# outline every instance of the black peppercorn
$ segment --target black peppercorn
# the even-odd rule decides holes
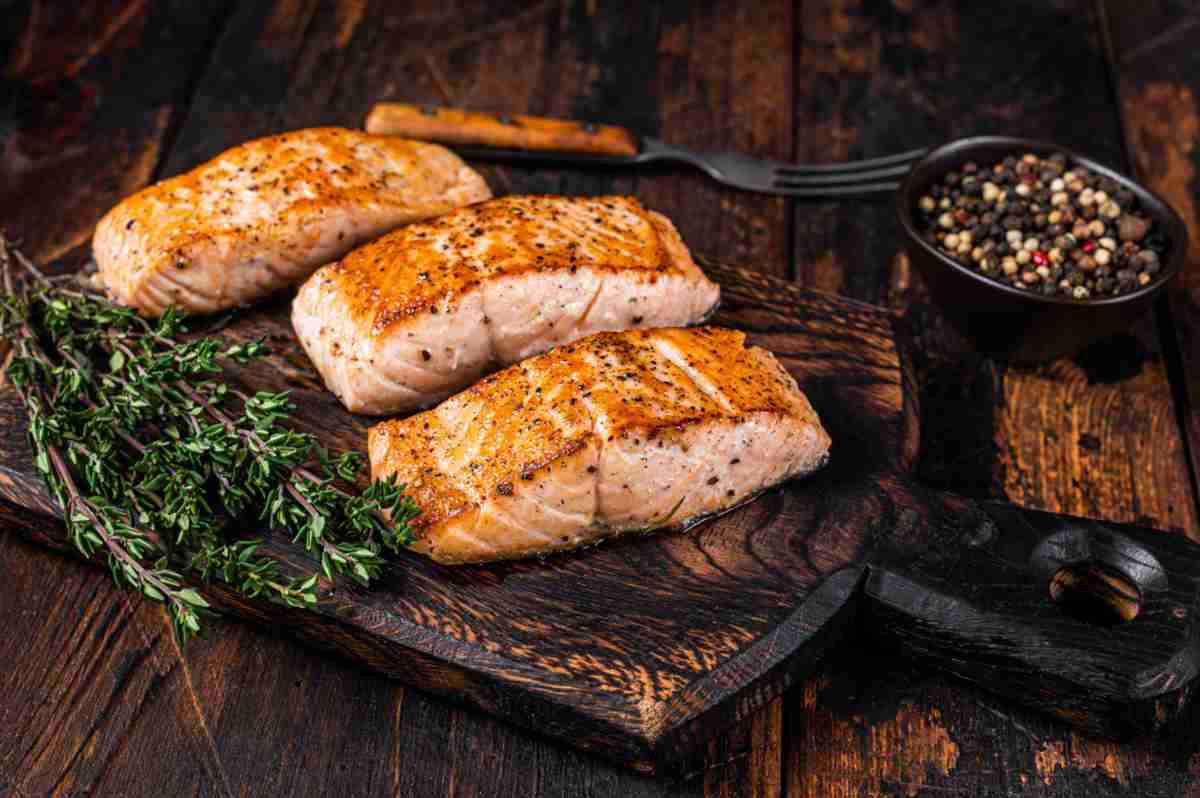
[[[924,238],[931,246],[1002,283],[1024,290],[1083,299],[1123,293],[1148,284],[1161,269],[1158,257],[1167,244],[1139,211],[1136,197],[1116,181],[1070,162],[1062,152],[1043,157],[1025,152],[988,166],[968,162],[930,187],[918,203]]]

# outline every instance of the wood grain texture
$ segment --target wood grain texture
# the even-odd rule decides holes
[[[640,46],[653,48],[652,80],[635,97],[607,103],[632,110],[639,105],[657,110],[657,119],[641,131],[681,144],[713,149],[732,148],[790,160],[793,128],[789,107],[792,88],[790,54],[793,46],[795,3],[766,0],[755,3],[691,3],[665,7],[651,40]],[[637,174],[636,191],[643,201],[667,211],[697,248],[777,276],[790,276],[789,236],[791,203],[785,199],[732,191],[685,169],[662,173]],[[739,727],[746,730],[710,742],[703,778],[704,794],[714,796],[777,796],[782,776],[784,698],[780,697]],[[618,95],[619,76],[615,76],[606,92]],[[597,114],[606,110],[603,104],[593,101]],[[634,68],[643,68],[634,56]]]
[[[221,3],[135,3],[122,0],[92,0],[77,4],[38,2],[10,4],[4,11],[5,25],[10,27],[0,52],[0,208],[4,209],[3,224],[14,234],[24,235],[30,254],[53,259],[84,243],[92,225],[110,206],[151,179],[164,156],[173,129],[187,104],[189,86],[206,56],[206,46],[224,17]]]
[[[788,104],[791,64],[774,55],[791,48],[791,3],[639,5],[619,13],[593,4],[574,2],[559,4],[497,4],[490,15],[467,3],[428,7],[401,15],[377,5],[366,12],[373,25],[359,24],[345,52],[332,47],[332,32],[340,27],[335,14],[316,16],[300,58],[294,83],[305,88],[290,98],[284,117],[285,127],[336,120],[351,125],[379,99],[470,106],[617,122],[639,133],[689,137],[695,145],[751,147],[788,158],[792,132]],[[692,246],[782,275],[788,271],[788,207],[783,201],[730,191],[689,173],[651,174],[540,170],[480,165],[496,192],[635,193],[679,223]],[[708,756],[701,787],[688,787],[709,794],[770,793],[780,776],[781,709],[762,715],[770,733],[750,731],[718,743]],[[510,747],[508,727],[493,725],[497,746]],[[767,739],[765,758],[747,747],[755,739]],[[720,113],[717,108],[742,103],[739,113]],[[429,42],[428,47],[412,48],[411,38]]]
[[[292,71],[307,29],[318,11],[317,0],[280,0],[266,3],[235,3],[218,37],[212,43],[204,69],[197,78],[192,98],[169,153],[163,161],[162,174],[166,176],[179,174],[195,167],[234,145],[281,130],[276,120],[283,110],[291,85]]]
[[[899,252],[891,208],[884,203],[832,203],[799,207],[795,227],[797,274],[804,283],[891,305],[904,312],[913,340],[923,422],[919,473],[924,483],[975,497],[1005,497],[1030,506],[1192,532],[1198,528],[1189,494],[1186,461],[1173,420],[1172,394],[1154,320],[1075,361],[1061,361],[1036,371],[1017,371],[976,356],[947,326]],[[867,157],[975,133],[1027,134],[1057,140],[1119,166],[1122,150],[1117,114],[1102,98],[1109,90],[1097,16],[1087,1],[1008,6],[933,3],[804,3],[801,10],[796,102],[800,158]],[[1030,728],[1039,740],[1070,740],[1070,732],[908,666],[888,663],[894,688],[870,690],[845,672],[870,670],[849,651],[828,666],[823,698],[807,708],[801,695],[789,697],[789,791],[794,795],[917,793],[1018,794],[1080,795],[1108,779],[1106,772],[1075,764],[1069,756],[1047,786],[1038,779],[1033,761],[1038,747],[1020,728]],[[912,721],[909,734],[877,734],[903,715]],[[952,761],[936,743],[945,734],[961,754]],[[1139,17],[1133,4],[1122,4],[1119,26]],[[1174,794],[1166,781],[1147,787],[1147,794]],[[859,760],[839,754],[847,746],[863,753]],[[1136,791],[1113,780],[1113,794]],[[1121,758],[1124,747],[1108,744],[1107,753]],[[827,748],[811,738],[843,741]]]
[[[170,164],[182,169],[246,135],[312,123],[356,124],[376,99],[453,103],[607,120],[672,139],[712,118],[715,126],[685,144],[760,146],[767,133],[771,155],[807,159],[883,153],[891,143],[922,143],[948,122],[963,131],[1041,132],[1115,161],[1116,121],[1095,65],[1102,56],[1088,5],[1072,2],[998,9],[901,2],[830,12],[817,3],[791,4],[647,4],[619,13],[602,3],[348,2],[236,4],[238,18],[196,89],[204,108],[189,124],[189,147]],[[748,723],[737,727],[689,782],[651,782],[445,703],[422,696],[234,623],[187,652],[203,707],[222,707],[207,718],[235,792],[321,795],[325,788],[410,795],[475,794],[626,795],[772,794],[776,783],[795,795],[965,794],[1182,796],[1200,777],[1200,744],[1186,731],[1134,745],[1103,742],[866,648],[848,648],[787,699],[782,773],[745,767],[765,752]],[[708,188],[697,175],[651,176],[488,167],[495,191],[662,191],[653,200],[689,225],[684,234],[699,248],[773,270],[787,268],[789,240],[794,240],[798,274],[806,283],[910,309],[916,344],[936,354],[917,363],[926,430],[921,472],[930,483],[978,496],[1008,494],[1022,502],[1128,521],[1146,515],[1164,527],[1185,526],[1155,489],[1172,459],[1156,457],[1153,471],[1124,453],[1179,449],[1162,421],[1150,437],[1138,425],[1167,406],[1152,324],[1087,360],[1054,364],[1028,387],[992,363],[973,358],[944,330],[892,247],[890,212],[881,204],[797,205],[794,234],[754,209],[776,201]],[[1123,91],[1122,107],[1138,102],[1148,145],[1130,148],[1149,168],[1187,175],[1187,107],[1194,12],[1187,3],[1107,3],[1121,39],[1119,60],[1137,70],[1136,96]],[[221,795],[218,785],[185,766],[187,728],[145,722],[136,725],[80,726],[98,751],[111,734],[129,751],[155,751],[156,756],[110,758],[105,785],[125,784],[124,794],[158,794],[177,766],[195,775],[194,792]],[[45,223],[27,197],[71,186],[89,192],[99,158],[68,158],[21,194],[3,193],[3,214]],[[26,29],[52,19],[49,3],[17,3],[0,18],[0,59],[25,51]],[[73,629],[76,611],[59,601],[6,626],[15,641],[30,639],[43,627]],[[14,127],[55,126],[78,106],[21,102],[12,116]],[[777,76],[791,77],[787,29],[796,37],[795,120]],[[348,764],[330,759],[325,740],[365,743],[375,740]],[[45,578],[46,555],[17,542],[5,551]],[[276,699],[292,707],[307,700],[313,729],[299,735]],[[62,214],[65,245],[87,238],[88,215]],[[64,746],[46,748],[43,765],[88,762]],[[92,68],[88,91],[103,94],[121,74]],[[1060,447],[1028,423],[1066,426]],[[48,77],[88,48],[82,43],[68,57],[44,59]],[[1195,323],[1174,312],[1180,342],[1194,337]],[[29,144],[72,142],[72,138],[25,133]],[[109,3],[105,20],[120,20],[132,3]],[[67,707],[61,703],[34,723],[56,724]],[[159,684],[164,696],[184,690],[174,677]],[[1148,390],[1130,412],[1121,394]],[[38,684],[68,696],[51,673]],[[264,779],[261,761],[288,763]],[[1200,728],[1194,708],[1179,727]],[[116,592],[88,611],[105,613]],[[1158,187],[1174,204],[1183,190]],[[1116,396],[1088,402],[1097,387]],[[42,660],[17,648],[21,664]],[[0,795],[10,773],[0,766]],[[63,560],[66,571],[90,572]],[[1110,411],[1129,423],[1108,423]]]
[[[894,650],[932,660],[996,692],[1104,733],[1154,730],[1182,711],[1199,664],[1191,617],[1200,580],[1200,548],[1147,530],[1101,528],[1085,521],[937,496],[904,481],[917,423],[906,410],[903,376],[887,313],[702,259],[704,268],[723,285],[724,302],[715,322],[747,331],[753,343],[771,349],[803,387],[835,441],[834,463],[816,478],[786,484],[737,510],[686,532],[615,541],[584,552],[532,561],[447,569],[414,555],[401,557],[370,591],[341,580],[326,587],[312,611],[247,600],[218,585],[203,588],[217,609],[274,628],[385,674],[646,771],[673,771],[700,758],[708,738],[765,705],[856,627],[858,589],[866,582],[867,618],[862,624]],[[293,391],[299,427],[335,450],[355,447],[367,420],[344,413],[321,389],[287,330],[286,307],[278,305],[242,314],[221,332],[229,341],[273,341],[274,356],[230,375],[249,389]],[[1136,620],[1099,638],[1095,624],[1047,611],[1047,586],[1061,567],[1093,558],[1122,570],[1137,562],[1143,610]],[[266,549],[282,562],[304,565],[306,558],[283,533],[268,532]],[[35,469],[6,471],[5,484],[25,484],[6,497],[18,500],[39,488]],[[67,550],[61,527],[20,529],[35,542]],[[0,394],[0,414],[19,428],[23,409],[12,393]],[[12,450],[0,462],[28,462],[29,454]]]
[[[1200,325],[1200,283],[1194,266],[1200,259],[1200,208],[1196,159],[1197,145],[1200,141],[1200,108],[1196,96],[1200,83],[1195,71],[1200,59],[1192,46],[1200,15],[1193,3],[1155,2],[1135,16],[1121,13],[1128,10],[1122,2],[1105,3],[1107,43],[1112,49],[1114,75],[1133,174],[1163,196],[1182,217],[1189,231],[1190,247],[1169,298],[1160,310],[1171,353],[1176,355],[1177,381],[1181,390],[1183,421],[1190,446],[1194,473],[1200,444],[1200,380],[1197,376],[1200,354],[1196,331]]]
[[[401,87],[414,100],[442,102],[460,101],[444,91],[450,83],[462,99],[507,97],[506,107],[564,114],[601,114],[652,131],[658,101],[652,93],[629,93],[644,83],[637,77],[653,64],[658,12],[650,6],[642,17],[601,12],[586,3],[538,4],[447,3],[416,5],[338,1],[310,6],[279,2],[277,10],[238,8],[196,89],[198,110],[190,117],[168,170],[185,168],[246,136],[288,127],[325,123],[356,124],[374,101]],[[718,745],[700,775],[683,787],[656,787],[653,794],[725,794],[768,790],[779,778],[778,759],[765,761],[746,746],[764,736],[747,730]],[[513,753],[534,744],[543,752],[535,758],[543,790],[552,795],[559,785],[593,784],[618,794],[643,794],[627,775],[595,760],[539,745],[504,724],[486,723],[483,739],[495,748]],[[488,169],[494,187],[509,190],[579,192],[632,191],[635,181],[629,176]],[[725,252],[746,233],[740,224],[713,225],[723,217],[694,202],[692,207],[710,214],[702,219],[692,212],[692,235],[700,235],[710,250]],[[763,36],[781,37],[778,29],[757,32],[742,24],[737,41],[724,36],[722,47],[738,46],[726,62],[735,68],[752,58],[761,64],[771,50]],[[482,723],[470,715],[388,686],[399,703],[437,707],[434,717],[466,726]],[[454,767],[457,784],[487,783],[494,774],[467,756]],[[779,245],[756,261],[784,270],[786,236],[759,222],[753,226]],[[674,84],[667,83],[678,105],[701,106],[708,87],[702,83]],[[244,726],[227,726],[224,733],[233,739],[253,737],[260,730],[255,716],[274,711],[270,704],[257,704]],[[231,661],[253,654],[258,636],[249,633],[228,651]],[[320,715],[332,736],[340,723],[335,700]],[[719,7],[702,7],[701,31],[721,16]],[[697,68],[704,65],[711,52],[686,54]],[[786,61],[774,61],[775,74],[786,75],[790,69]],[[732,119],[738,124],[756,124],[753,114]],[[275,670],[268,679],[290,679],[284,670]],[[706,68],[714,81],[720,79],[720,69]],[[688,192],[679,192],[679,201],[689,201]],[[777,735],[769,748],[778,751]]]
[[[366,79],[328,98],[348,120],[382,98],[434,104],[479,105],[493,109],[616,122],[640,134],[655,135],[703,147],[742,147],[783,158],[790,157],[791,124],[789,111],[791,63],[777,54],[791,50],[793,7],[787,2],[736,3],[640,4],[615,13],[611,7],[582,3],[500,5],[491,17],[464,5],[461,17],[429,9],[409,19],[423,33],[458,28],[417,51],[400,44],[405,33],[385,23],[372,39],[356,35],[373,54],[364,57]],[[728,190],[687,171],[654,174],[540,170],[482,165],[494,191],[583,193],[636,192],[644,202],[670,215],[695,249],[738,260],[774,274],[788,273],[788,202]],[[700,790],[707,794],[770,794],[780,777],[782,709],[777,703],[771,711],[749,720],[751,730],[715,744],[708,754]],[[312,47],[312,64],[322,63]]]
[[[1157,732],[1184,712],[1200,662],[1200,644],[1194,627],[1192,603],[1200,580],[1200,548],[1184,537],[1155,530],[1032,511],[999,502],[982,502],[884,482],[884,490],[900,510],[875,554],[865,586],[864,626],[887,648],[936,665],[987,689],[1110,737]],[[1079,566],[1115,576],[1104,585],[1121,584],[1133,604],[1132,619],[1106,624],[1072,609],[1053,589],[1060,577],[1078,572]]]
[[[905,416],[899,360],[885,312],[814,293],[713,262],[702,263],[723,286],[723,304],[714,322],[748,331],[751,343],[771,349],[800,382],[836,442],[835,464],[817,478],[795,482],[690,532],[621,540],[585,552],[539,561],[454,568],[439,566],[414,554],[401,558],[369,592],[342,581],[324,591],[314,614],[243,599],[216,585],[205,591],[214,605],[242,617],[284,629],[307,642],[352,658],[375,670],[643,769],[670,768],[697,758],[711,734],[763,705],[844,633],[853,617],[846,605],[861,577],[846,569],[862,559],[875,528],[873,475],[895,473],[913,421]],[[347,414],[324,389],[291,335],[285,303],[240,315],[221,334],[231,340],[268,340],[274,353],[270,360],[232,372],[237,381],[254,390],[290,390],[298,407],[297,424],[335,450],[362,449],[368,419]],[[23,501],[40,483],[19,435],[8,436],[18,448],[0,453],[0,493],[13,501]],[[303,565],[304,557],[282,534],[269,536],[268,548],[281,559]],[[11,391],[0,395],[0,412],[9,428],[20,428],[23,411]],[[34,540],[62,548],[63,542],[39,533]]]
[[[100,572],[45,558],[14,539],[11,529],[46,525],[46,519],[5,507],[0,513],[7,534],[0,536],[0,570],[5,585],[0,610],[6,630],[4,660],[23,666],[6,668],[0,687],[0,794],[22,795],[112,792],[108,779],[114,771],[127,775],[120,789],[131,795],[163,791],[183,795],[199,783],[211,794],[227,795],[220,760],[200,719],[194,697],[179,687],[188,680],[163,615],[157,608],[135,608]],[[7,233],[23,238],[29,252],[48,259],[74,250],[89,237],[92,224],[119,198],[137,189],[156,174],[190,96],[191,84],[207,58],[207,46],[224,19],[224,4],[100,2],[69,5],[35,2],[7,5],[0,21],[0,98],[0,210]],[[118,766],[144,729],[148,740],[173,740],[171,745],[156,752],[155,769]]]
[[[736,150],[782,161],[792,161],[795,132],[790,107],[793,92],[791,54],[795,37],[794,4],[772,0],[753,3],[714,3],[664,4],[659,19],[655,62],[647,67],[648,84],[656,100],[657,120],[646,132],[674,144],[705,150]],[[675,169],[663,172],[649,171],[637,175],[637,193],[649,206],[667,209],[682,233],[698,250],[746,265],[765,273],[790,277],[791,200],[748,193],[725,187],[690,169]]]
[[[0,537],[0,569],[12,594],[22,599],[0,601],[0,621],[9,632],[1,644],[6,661],[26,663],[26,667],[4,669],[0,677],[0,729],[0,795],[102,794],[113,771],[128,774],[127,794],[150,794],[157,790],[185,795],[195,783],[208,784],[215,795],[227,794],[220,757],[185,684],[187,679],[161,612],[118,590],[105,572],[49,557],[18,540],[14,531],[45,528],[46,519],[4,504],[0,512],[6,534]],[[175,741],[158,752],[146,751],[148,741],[155,738]],[[121,763],[130,757],[151,766],[140,770]],[[49,581],[57,587],[53,592],[43,589]],[[131,751],[129,740],[139,740]]]

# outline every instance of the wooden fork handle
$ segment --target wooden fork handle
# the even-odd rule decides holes
[[[369,114],[364,125],[369,133],[392,135],[453,145],[469,145],[499,148],[614,156],[632,156],[638,153],[637,139],[623,127],[540,117],[483,113],[454,108],[396,103],[378,103]]]

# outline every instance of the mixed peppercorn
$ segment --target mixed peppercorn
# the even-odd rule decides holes
[[[986,167],[970,162],[945,175],[918,201],[919,215],[926,240],[936,248],[1001,283],[1032,292],[1083,299],[1120,295],[1150,284],[1160,273],[1165,243],[1151,219],[1141,211],[1136,196],[1115,180],[1072,162],[1060,152],[1044,158],[1028,152]]]

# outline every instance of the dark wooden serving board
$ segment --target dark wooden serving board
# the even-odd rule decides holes
[[[917,453],[919,418],[896,330],[886,311],[706,260],[703,266],[724,288],[718,323],[747,331],[753,343],[773,350],[806,391],[834,440],[832,464],[813,478],[784,485],[731,513],[684,532],[616,540],[582,552],[495,566],[443,567],[415,555],[400,557],[370,591],[345,581],[327,586],[315,610],[298,610],[244,599],[216,585],[204,589],[215,607],[357,661],[377,672],[492,713],[539,732],[645,770],[676,770],[698,753],[704,739],[773,698],[845,634],[874,634],[883,653],[894,649],[925,657],[986,687],[1106,732],[1157,728],[1175,716],[1190,692],[1198,661],[1195,623],[1200,548],[1180,537],[934,494],[915,485],[908,475]],[[362,449],[371,419],[347,414],[324,388],[291,333],[285,301],[240,315],[223,336],[267,339],[273,355],[235,376],[254,388],[291,390],[299,407],[298,422],[336,449]],[[1140,592],[1140,612],[1131,622],[1103,627],[1050,600],[1049,584],[1061,567],[1088,564],[1120,574]],[[33,470],[21,405],[9,389],[0,392],[0,496],[34,511],[58,514]],[[21,531],[47,546],[69,551],[61,525],[30,525]],[[284,535],[274,534],[267,544],[284,559],[304,559]]]

